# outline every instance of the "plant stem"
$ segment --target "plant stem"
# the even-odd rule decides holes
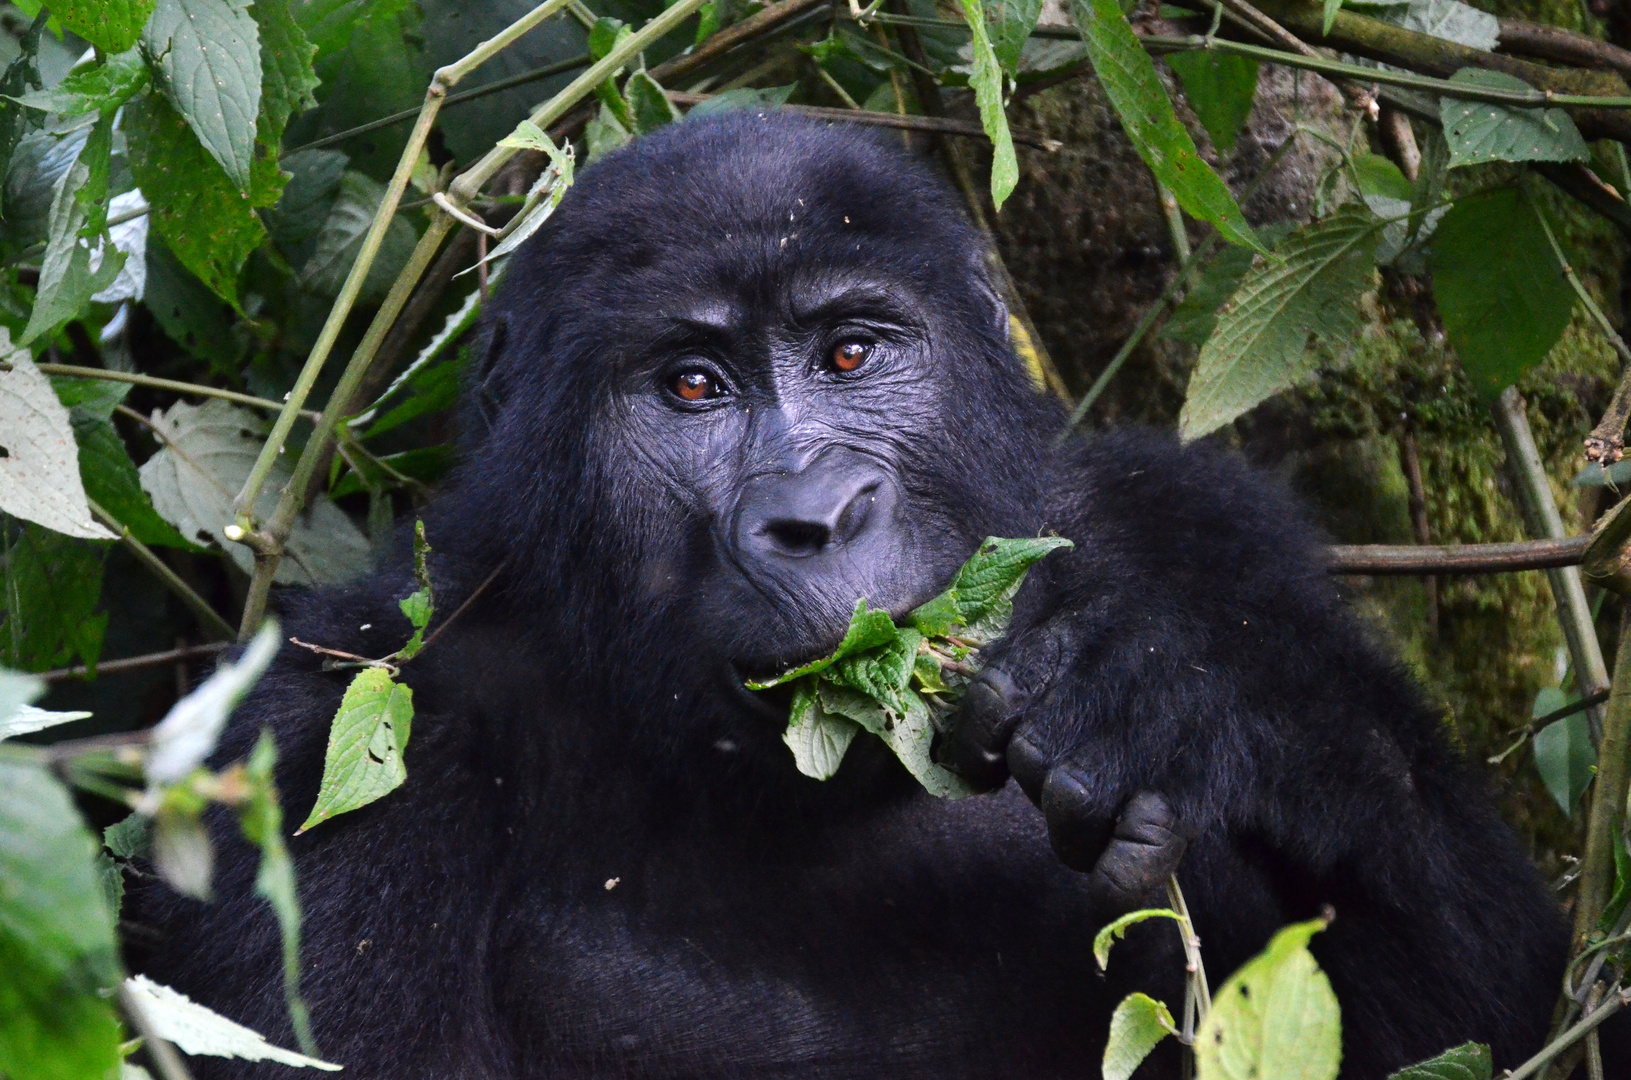
[[[120,522],[93,500],[86,498],[91,512],[108,527],[118,534],[120,539],[139,561],[184,603],[199,621],[205,631],[213,637],[229,641],[235,636],[232,626],[220,615],[144,543],[133,536],[128,527]]]
[[[1572,953],[1584,947],[1594,932],[1613,885],[1615,873],[1615,848],[1621,843],[1620,826],[1626,803],[1628,777],[1628,756],[1631,752],[1631,604],[1622,617],[1621,633],[1615,664],[1615,675],[1602,726],[1602,735],[1598,750],[1598,766],[1590,803],[1586,840],[1575,903]]]
[[[1171,907],[1180,917],[1178,924],[1185,954],[1189,980],[1194,989],[1198,1009],[1197,1022],[1204,1020],[1211,1008],[1212,1000],[1201,955],[1200,941],[1194,931],[1189,909],[1175,874],[1170,876],[1166,886]]]
[[[1626,1005],[1631,991],[1618,989],[1608,995],[1604,1003],[1545,1047],[1538,1053],[1511,1072],[1503,1075],[1502,1080],[1527,1080],[1543,1069],[1561,1052],[1585,1036]]]
[[[213,656],[232,645],[230,639],[206,644],[190,646],[115,660],[98,662],[94,670],[84,664],[42,672],[38,677],[48,683],[57,682],[93,674],[97,677],[147,669]]]
[[[1564,540],[1543,540],[1509,543],[1447,545],[1332,545],[1327,548],[1327,572],[1335,574],[1398,576],[1504,573],[1578,565],[1585,559],[1589,537],[1572,537]]]
[[[200,384],[179,381],[114,370],[53,363],[40,363],[35,366],[44,374],[65,377],[121,382],[183,394],[216,398],[252,407],[280,411],[285,407],[285,403]],[[315,420],[321,415],[315,411],[301,410],[300,415],[308,419]],[[0,362],[0,370],[10,371],[10,363]]]

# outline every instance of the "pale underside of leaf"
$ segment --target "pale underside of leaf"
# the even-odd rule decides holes
[[[339,1071],[341,1066],[283,1049],[270,1043],[258,1033],[192,1001],[183,994],[139,975],[126,978],[125,987],[157,1034],[190,1055],[203,1055],[252,1061],[268,1061],[289,1066],[314,1068],[325,1071]]]
[[[65,535],[88,539],[113,539],[113,534],[93,519],[81,481],[77,449],[68,411],[60,402],[47,379],[34,364],[28,350],[12,346],[8,331],[0,326],[0,357],[11,364],[11,371],[0,371],[0,444],[6,455],[0,458],[0,511],[38,523]]]
[[[262,86],[259,34],[248,0],[160,0],[143,34],[144,51],[159,67],[166,96],[240,191],[248,191]]]
[[[1120,1002],[1111,1017],[1108,1039],[1103,1057],[1102,1072],[1103,1080],[1127,1080],[1157,1044],[1168,1035],[1177,1034],[1177,1028],[1168,1006],[1142,993],[1133,993]]]

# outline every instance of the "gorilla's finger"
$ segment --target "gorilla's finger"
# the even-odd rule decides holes
[[[1005,755],[1009,738],[1030,698],[1029,694],[1000,669],[989,669],[968,687],[948,734],[940,746],[940,763],[964,777],[975,787],[988,790],[1000,787],[1007,780],[1008,770]]]
[[[1140,907],[1177,868],[1187,847],[1187,839],[1180,830],[1176,814],[1165,798],[1154,791],[1143,791],[1134,795],[1120,815],[1108,843],[1092,868],[1091,887],[1106,906],[1120,912]]]
[[[1043,784],[1039,804],[1046,822],[1050,843],[1056,855],[1066,866],[1079,871],[1088,871],[1094,868],[1112,835],[1112,818],[1095,808],[1085,778],[1075,765],[1064,763],[1050,770]]]
[[[1007,769],[1033,804],[1040,806],[1044,783],[1047,777],[1050,757],[1023,731],[1012,737],[1007,748],[1006,761]]]

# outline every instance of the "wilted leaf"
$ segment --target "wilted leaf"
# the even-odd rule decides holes
[[[1231,975],[1214,998],[1213,1007],[1196,1032],[1195,1051],[1199,1080],[1332,1080],[1337,1074],[1341,1058],[1341,1026],[1339,1005],[1326,975],[1321,971],[1307,947],[1312,935],[1325,928],[1325,921],[1317,919],[1283,928],[1262,952]]]
[[[1570,116],[1561,108],[1522,108],[1441,96],[1440,105],[1441,124],[1450,149],[1450,167],[1498,161],[1583,161],[1589,159],[1589,150]],[[1456,72],[1451,81],[1478,88],[1522,92],[1534,89],[1520,80],[1503,72],[1470,68]]]
[[[1092,58],[1094,70],[1134,146],[1156,178],[1171,191],[1181,207],[1193,217],[1214,224],[1226,241],[1267,253],[1224,183],[1197,153],[1192,139],[1178,120],[1149,56],[1143,49],[1116,0],[1073,0],[1072,8]]]
[[[266,234],[251,202],[200,144],[185,122],[161,97],[150,95],[132,103],[124,113],[131,168],[152,209],[153,227],[180,262],[221,298],[237,305],[237,274],[250,253],[261,244]]]
[[[1209,135],[1216,150],[1222,155],[1231,152],[1254,104],[1259,68],[1257,60],[1208,50],[1171,54],[1164,59],[1178,77],[1191,109]]]
[[[983,128],[992,144],[993,152],[990,180],[991,195],[995,209],[999,210],[1018,182],[1018,166],[1004,108],[1003,73],[988,35],[982,0],[959,0],[971,37],[972,63],[968,83],[973,89]]]
[[[171,784],[183,779],[202,764],[212,750],[232,711],[274,658],[281,644],[276,620],[267,620],[238,659],[224,664],[196,689],[178,701],[151,732],[145,767],[146,777],[153,784]]]
[[[1179,421],[1184,439],[1195,439],[1225,425],[1270,396],[1289,387],[1313,372],[1315,359],[1306,349],[1313,334],[1335,345],[1358,331],[1360,323],[1356,302],[1372,272],[1371,243],[1382,226],[1366,208],[1349,205],[1324,220],[1297,230],[1276,248],[1280,261],[1260,260],[1244,278],[1229,303],[1219,314],[1217,327],[1202,349],[1191,379]]]
[[[1493,1068],[1489,1046],[1474,1043],[1469,1043],[1446,1051],[1436,1057],[1391,1074],[1388,1080],[1490,1080]]]
[[[223,529],[235,519],[231,504],[258,456],[266,426],[259,416],[214,398],[197,407],[180,401],[163,414],[155,414],[154,424],[168,442],[141,466],[139,475],[156,511],[188,538],[221,546],[247,573],[253,569],[253,555],[247,548],[226,539]],[[352,579],[367,570],[370,555],[367,539],[340,509],[321,498],[296,520],[275,579],[282,584],[330,584]],[[281,459],[273,468],[254,511],[263,521],[271,516],[290,471]]]
[[[400,786],[407,777],[403,755],[410,736],[413,711],[411,688],[395,682],[386,668],[370,667],[359,671],[348,687],[333,720],[318,798],[296,835],[332,817],[368,805]]]
[[[0,511],[37,523],[65,535],[89,539],[113,539],[113,534],[93,519],[80,478],[78,452],[67,409],[61,404],[47,379],[35,365],[27,349],[12,346],[8,332],[0,326],[0,359],[11,365],[10,371],[0,371]]]
[[[1434,295],[1447,333],[1476,392],[1490,402],[1531,368],[1542,362],[1567,328],[1575,299],[1531,206],[1516,189],[1497,189],[1457,201],[1439,224],[1431,244]]]
[[[108,1000],[98,992],[116,986],[120,975],[113,920],[95,868],[99,846],[84,825],[67,790],[44,769],[0,759],[0,1073],[14,1080],[90,1080],[110,1074],[119,1062],[120,1029]]]
[[[1181,921],[1181,915],[1170,909],[1142,909],[1124,914],[1101,928],[1095,936],[1093,949],[1095,958],[1101,970],[1107,970],[1110,951],[1115,942],[1123,938],[1130,927],[1152,918],[1162,918]]]
[[[325,296],[337,295],[348,276],[385,195],[385,186],[360,172],[348,171],[342,176],[327,216],[316,237],[313,253],[300,270],[300,287]],[[417,239],[406,219],[399,214],[389,224],[363,285],[361,299],[365,302],[383,297],[411,254]]]
[[[160,84],[167,98],[239,192],[249,192],[257,119],[261,108],[262,74],[258,27],[249,10],[250,0],[160,0],[142,35],[144,51],[158,70]]]
[[[1108,1039],[1103,1057],[1102,1072],[1103,1080],[1127,1080],[1157,1044],[1166,1036],[1178,1034],[1177,1026],[1167,1006],[1143,993],[1134,992],[1120,1002],[1111,1017]]]
[[[138,975],[125,979],[125,986],[158,1036],[174,1044],[186,1053],[252,1061],[269,1061],[284,1065],[338,1072],[340,1066],[280,1048],[267,1042],[263,1035],[214,1013],[172,989]]]

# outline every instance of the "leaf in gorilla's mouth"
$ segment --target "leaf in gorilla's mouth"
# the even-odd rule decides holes
[[[755,691],[790,694],[785,740],[801,773],[823,780],[834,774],[856,733],[864,728],[884,740],[915,778],[932,794],[953,799],[972,792],[963,779],[931,761],[931,742],[973,676],[978,649],[1003,634],[1012,615],[1012,600],[1030,567],[1055,549],[1074,546],[1061,537],[1006,539],[988,537],[959,571],[947,590],[907,615],[908,626],[897,626],[887,611],[869,610],[865,599],[858,600],[842,643],[830,654],[765,680],[744,679],[744,686]]]

